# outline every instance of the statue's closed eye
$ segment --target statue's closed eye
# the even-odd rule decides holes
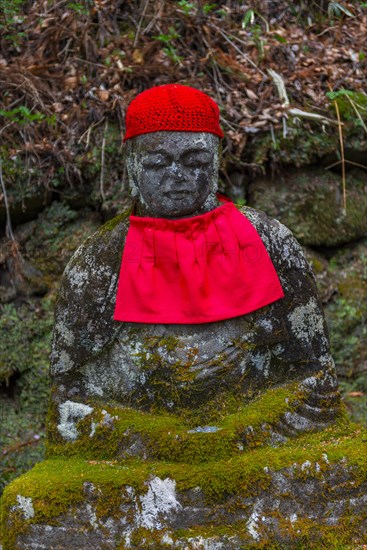
[[[158,154],[154,155],[150,155],[143,159],[142,163],[145,169],[146,168],[156,168],[168,166],[170,165],[171,161],[167,156],[161,154]]]
[[[205,166],[209,164],[212,160],[211,156],[206,153],[192,153],[188,155],[188,156],[184,158],[182,162],[184,166],[189,166],[187,167],[196,166]]]

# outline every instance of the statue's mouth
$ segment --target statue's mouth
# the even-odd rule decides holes
[[[189,190],[181,190],[179,191],[171,191],[166,194],[166,195],[169,199],[178,200],[182,199],[186,197],[187,197],[190,192]]]

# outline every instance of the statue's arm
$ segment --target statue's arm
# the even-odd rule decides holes
[[[127,230],[126,223],[120,221],[111,231],[104,226],[85,241],[76,251],[67,266],[64,272],[55,309],[55,320],[51,356],[51,374],[55,376],[77,370],[82,366],[93,356],[99,353],[110,340],[121,325],[113,320],[116,292],[123,248]]]
[[[289,413],[285,422],[292,431],[314,422],[321,425],[339,413],[339,396],[334,364],[330,351],[328,331],[314,276],[311,267],[306,259],[302,248],[289,229],[276,220],[270,219],[263,213],[247,208],[244,213],[256,228],[266,247],[275,267],[284,291],[284,298],[270,306],[272,314],[284,320],[288,336],[287,341],[271,346],[270,351],[272,355],[272,368],[281,370],[292,379],[299,379],[301,393],[305,396],[294,413]]]
[[[289,336],[289,343],[287,347],[287,361],[300,361],[307,362],[310,367],[308,370],[317,370],[319,366],[326,367],[331,361],[328,331],[314,275],[301,247],[290,230],[278,221],[270,218],[261,212],[246,207],[245,214],[257,230],[265,245],[279,277],[284,293],[284,298],[275,303],[273,307],[275,315],[280,316],[284,319]]]

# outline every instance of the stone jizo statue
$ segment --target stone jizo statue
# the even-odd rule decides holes
[[[51,369],[55,388],[54,399],[56,404],[93,399],[109,401],[143,411],[160,410],[181,415],[194,411],[198,412],[227,410],[229,402],[242,406],[268,388],[292,382],[300,383],[299,401],[293,411],[286,414],[276,428],[274,437],[280,438],[325,426],[338,411],[338,396],[333,361],[330,355],[327,330],[313,275],[300,246],[287,228],[263,214],[247,207],[239,209],[220,201],[217,196],[220,139],[222,135],[216,104],[201,92],[181,85],[167,85],[146,91],[134,100],[128,109],[126,141],[128,177],[135,206],[133,216],[124,214],[107,224],[80,247],[66,269],[57,306]],[[251,296],[240,297],[236,316],[220,312],[225,317],[212,322],[198,323],[194,315],[204,299],[200,294],[186,316],[175,307],[175,294],[182,291],[176,286],[185,266],[173,269],[171,263],[179,265],[185,252],[179,245],[173,251],[162,241],[165,229],[176,240],[181,238],[181,228],[193,227],[227,206],[239,213],[265,245],[266,251],[259,250],[252,236],[249,243],[220,242],[223,248],[218,248],[220,239],[226,239],[229,229],[225,229],[204,246],[196,234],[193,245],[202,271],[208,263],[221,272],[232,262],[232,270],[208,287],[210,292],[224,301],[232,299],[242,287],[249,286]],[[156,322],[124,322],[122,314],[116,316],[116,297],[119,274],[133,268],[143,255],[143,260],[126,284],[125,293],[117,294],[122,309],[140,283],[138,302],[144,296],[139,312],[129,316],[135,319],[153,318]],[[121,269],[121,258],[131,223],[144,224],[142,242],[126,242],[125,259]],[[179,306],[183,310],[197,290],[197,275],[191,270],[182,284],[191,286]],[[244,270],[255,269],[253,280],[247,281],[237,274],[236,254],[241,255]],[[156,278],[172,270],[172,280],[156,285]],[[270,267],[276,271],[270,282],[259,280]],[[258,267],[264,254],[269,256],[268,264]],[[162,302],[172,289],[171,305]],[[260,295],[255,305],[251,303],[253,293]],[[165,218],[167,223],[162,230],[156,228]],[[153,230],[155,243],[147,242]],[[153,311],[145,311],[147,300]],[[270,284],[271,290],[257,287]],[[153,298],[160,293],[161,298],[156,303]],[[172,316],[177,322],[166,322]]]
[[[363,430],[351,427],[343,416],[326,327],[312,271],[292,233],[280,223],[248,207],[238,208],[217,192],[221,136],[218,106],[201,91],[181,85],[166,85],[142,92],[129,106],[126,118],[126,159],[134,209],[110,221],[81,245],[65,270],[57,305],[51,362],[52,396],[48,421],[48,459],[8,486],[3,500],[4,549],[127,549],[236,550],[243,548],[339,547],[363,543],[366,534],[362,519],[367,491]]]

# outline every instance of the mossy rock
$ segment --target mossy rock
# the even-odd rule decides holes
[[[49,397],[49,380],[48,376],[50,347],[56,287],[65,264],[83,239],[98,227],[98,216],[90,211],[84,210],[77,213],[64,204],[56,201],[48,207],[33,221],[17,226],[14,230],[23,260],[20,264],[22,272],[13,285],[9,268],[13,263],[11,252],[12,242],[3,237],[0,243],[1,280],[0,293],[0,301],[6,294],[15,301],[0,305],[0,383],[1,387],[0,402],[1,417],[0,426],[0,438],[3,454],[0,464],[0,492],[9,481],[29,469],[37,462],[43,459],[44,451],[45,419]]]
[[[317,285],[318,291],[322,304],[325,306],[329,301],[335,292],[337,285],[330,271],[329,262],[322,254],[308,247],[303,247],[306,257],[312,268]]]
[[[217,413],[217,418],[208,415],[207,419],[213,420],[211,425],[197,425],[198,418],[182,414],[150,413],[135,410],[131,408],[90,401],[86,404],[68,401],[57,406],[54,402],[48,412],[48,457],[79,457],[105,460],[135,458],[197,464],[209,461],[228,459],[241,455],[245,449],[257,448],[266,444],[284,442],[289,435],[293,436],[302,431],[316,431],[326,426],[315,419],[310,420],[301,416],[306,412],[310,413],[311,407],[303,405],[308,393],[302,385],[294,382],[287,385],[269,390],[253,401],[226,415],[223,410]],[[339,404],[332,413],[332,405],[325,395],[326,405],[323,412],[325,422],[336,417],[342,419],[344,408]],[[289,433],[290,423],[295,417],[299,420],[293,424],[293,433]],[[229,411],[236,402],[229,397],[228,407]],[[284,425],[288,421],[288,430]],[[316,413],[321,416],[320,409]]]
[[[366,280],[367,258],[367,239],[361,240],[344,246],[333,252],[332,257],[327,258],[311,249],[305,249],[306,255],[314,271],[320,295],[323,302],[331,340],[331,349],[338,375],[344,378],[353,378],[366,373],[367,363],[367,353],[365,342],[367,335],[365,321],[367,314],[367,291]],[[367,388],[361,388],[362,391]]]
[[[132,460],[118,461],[53,458],[38,465],[32,470],[9,485],[4,492],[2,507],[3,550],[38,548],[56,548],[63,550],[71,548],[138,549],[158,549],[169,548],[213,550],[217,549],[264,548],[352,549],[365,540],[366,532],[365,503],[367,499],[366,431],[357,426],[342,423],[317,434],[303,436],[286,445],[250,450],[230,459],[212,460],[198,464]],[[206,433],[208,440],[214,434]]]
[[[306,256],[314,271],[321,299],[323,303],[331,341],[331,350],[335,363],[341,389],[344,395],[344,401],[353,419],[358,422],[365,424],[367,401],[367,351],[366,346],[367,328],[365,322],[367,315],[367,287],[366,283],[367,255],[367,243],[366,238],[340,248],[327,258],[319,253],[309,248],[305,249]]]
[[[366,283],[367,253],[366,240],[365,240],[340,250],[332,258],[329,269],[336,284],[336,291],[325,310],[326,316],[330,330],[332,351],[339,374],[347,378],[365,377],[367,370],[367,352],[365,343],[367,335],[366,321],[367,311],[367,287]],[[366,392],[367,388],[365,384],[359,389]]]
[[[323,246],[332,247],[350,242],[364,236],[367,231],[367,197],[366,192],[367,176],[365,172],[358,170],[354,170],[347,174],[346,185],[347,204],[345,214],[343,206],[343,189],[342,180],[339,175],[316,168],[310,168],[280,176],[273,181],[262,177],[252,184],[250,192],[250,205],[256,208],[279,220],[292,230],[296,237],[303,244],[310,246]]]
[[[35,219],[39,213],[43,211],[47,205],[51,204],[52,196],[50,192],[42,188],[34,187],[29,193],[28,195],[23,196],[23,195],[10,198],[9,211],[13,225],[17,225]],[[1,203],[0,208],[0,227],[4,228],[6,224],[7,215],[5,206]]]

